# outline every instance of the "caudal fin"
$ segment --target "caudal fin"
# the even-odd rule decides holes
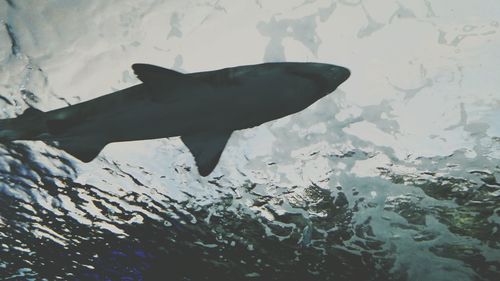
[[[0,120],[0,142],[5,142],[17,140],[37,140],[39,136],[46,132],[46,127],[42,121],[43,120],[42,115],[45,113],[35,108],[29,107],[31,108],[26,109],[22,114],[15,118],[12,118]]]
[[[0,120],[0,142],[6,142],[13,141],[19,139],[20,133],[15,130],[12,128],[11,123],[11,119],[3,119],[5,120]]]

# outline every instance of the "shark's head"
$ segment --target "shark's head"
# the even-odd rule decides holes
[[[259,101],[259,106],[262,108],[266,107],[268,111],[272,113],[274,117],[282,117],[303,110],[323,97],[332,92],[350,76],[350,72],[347,68],[330,64],[303,62],[271,62],[262,64],[243,66],[223,70],[222,80],[209,75],[207,81],[216,82],[214,86],[225,85],[231,85],[231,90],[249,94],[254,101]],[[247,101],[248,105],[252,103]]]
[[[351,72],[347,68],[330,64],[316,63],[298,63],[288,70],[293,74],[301,78],[306,80],[312,84],[314,88],[314,90],[310,92],[315,96],[312,98],[318,99],[332,92],[341,84],[349,78]]]
[[[344,67],[340,66],[326,64],[322,64],[317,67],[321,69],[321,76],[326,82],[326,86],[324,90],[325,95],[333,92],[336,88],[350,77],[350,70]]]

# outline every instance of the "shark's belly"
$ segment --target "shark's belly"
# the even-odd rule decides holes
[[[285,116],[291,113],[285,107],[278,93],[267,93],[262,91],[258,93],[235,93],[221,94],[219,99],[208,101],[204,104],[203,108],[199,109],[202,113],[198,118],[199,128],[201,131],[208,127],[212,130],[225,131],[231,131],[250,128]]]
[[[283,94],[275,91],[267,91],[263,89],[256,92],[251,89],[243,91],[233,91],[227,88],[227,91],[201,93],[191,96],[174,99],[136,99],[124,103],[119,100],[107,103],[107,107],[96,110],[83,110],[76,123],[65,132],[63,137],[76,137],[83,136],[102,140],[106,142],[126,141],[161,138],[195,134],[210,131],[231,131],[250,128],[287,115],[291,113],[287,108],[286,101]]]

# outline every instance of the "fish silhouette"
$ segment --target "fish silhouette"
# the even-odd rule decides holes
[[[18,117],[0,120],[0,141],[5,142],[19,140],[39,140],[63,150],[84,162],[92,161],[106,145],[114,142],[131,141],[179,136],[193,155],[200,175],[205,176],[209,175],[218,163],[225,146],[233,131],[250,128],[301,111],[334,90],[350,76],[350,71],[346,68],[330,64],[314,63],[286,62],[239,66],[211,71],[191,73],[183,73],[148,64],[132,64],[133,71],[143,83],[74,105],[46,112],[30,107]]]

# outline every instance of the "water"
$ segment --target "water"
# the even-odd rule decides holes
[[[0,277],[4,280],[414,280],[498,280],[500,276],[500,95],[498,87],[500,52],[500,2],[494,1],[391,1],[35,1],[0,1],[0,117],[14,117],[30,105],[45,111],[84,101],[138,83],[129,66],[137,62],[151,63],[189,72],[267,61],[315,61],[348,66],[353,76],[336,91],[301,113],[255,128],[234,133],[216,171],[208,178],[199,177],[187,149],[178,138],[108,145],[97,160],[85,165],[61,151],[38,142],[21,142],[0,146]]]

